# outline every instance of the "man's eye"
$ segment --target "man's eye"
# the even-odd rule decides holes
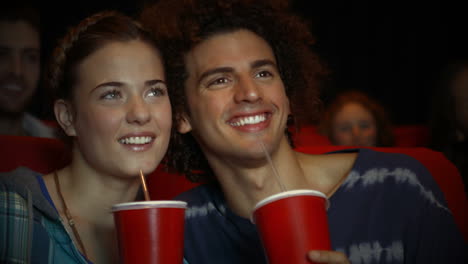
[[[225,84],[229,82],[228,78],[222,77],[224,78],[218,78],[213,81],[209,82],[208,86],[215,85],[220,85]]]
[[[271,77],[272,75],[273,74],[268,71],[261,71],[257,73],[257,77],[261,77],[262,78],[267,77]]]
[[[115,90],[110,90],[112,91],[105,92],[100,98],[102,99],[109,100],[121,98],[121,93],[119,91]]]
[[[29,63],[30,63],[34,64],[39,62],[40,56],[38,52],[28,51],[29,52],[24,52],[22,55],[23,60]]]

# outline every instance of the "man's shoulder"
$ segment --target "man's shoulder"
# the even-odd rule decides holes
[[[203,219],[210,215],[218,215],[220,212],[223,216],[226,211],[226,207],[224,197],[221,190],[219,186],[215,184],[203,184],[181,194],[174,199],[179,200],[186,201],[188,204],[186,212],[186,220]]]
[[[215,199],[219,194],[216,186],[209,184],[202,184],[178,195],[173,199],[178,200],[186,201],[189,205],[189,206],[198,204],[202,204],[208,201]]]

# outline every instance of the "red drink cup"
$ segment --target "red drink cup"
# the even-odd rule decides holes
[[[134,202],[117,204],[112,207],[118,238],[119,248],[121,263],[127,264],[131,263],[146,264],[181,264],[183,261],[183,245],[186,202],[180,201],[142,201],[140,202]]]
[[[327,216],[326,211],[328,207],[328,201],[325,195],[321,192],[310,190],[294,190],[279,193],[266,198],[258,203],[253,210],[253,221],[257,226],[260,237],[268,259],[269,264],[282,264],[286,263],[303,264],[307,264],[314,263],[307,259],[307,253],[311,250],[331,250]]]

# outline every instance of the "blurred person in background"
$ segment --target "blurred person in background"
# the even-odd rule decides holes
[[[54,137],[54,130],[39,119],[26,111],[33,98],[39,84],[41,69],[41,59],[40,16],[38,10],[26,3],[18,2],[7,6],[3,6],[0,10],[0,134],[42,137]]]
[[[439,84],[434,90],[433,94],[432,113],[430,120],[431,136],[430,148],[442,152],[451,161],[452,161],[459,170],[464,182],[465,188],[465,193],[467,193],[468,179],[468,59],[464,58],[448,64],[442,73]]]
[[[319,131],[328,137],[332,145],[355,146],[378,147],[389,147],[394,146],[395,142],[391,122],[383,106],[378,102],[363,92],[355,90],[350,90],[338,94],[332,102],[327,107],[319,125]]]

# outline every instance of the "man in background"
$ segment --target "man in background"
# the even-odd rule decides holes
[[[31,114],[26,112],[36,90],[40,79],[41,64],[40,55],[41,51],[40,38],[40,16],[37,10],[33,7],[26,4],[17,3],[14,5],[5,6],[0,9],[0,134],[7,135],[14,135],[44,137],[54,137],[53,129]]]

